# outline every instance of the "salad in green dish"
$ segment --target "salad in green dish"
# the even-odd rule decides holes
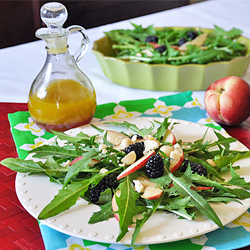
[[[51,182],[59,183],[62,187],[50,203],[40,212],[38,219],[43,220],[59,214],[69,209],[75,204],[80,197],[84,199],[90,204],[97,204],[100,208],[98,212],[94,212],[89,220],[90,224],[108,220],[114,217],[119,221],[120,232],[116,240],[117,242],[123,239],[132,224],[135,225],[131,243],[134,244],[142,227],[153,214],[159,211],[166,213],[172,213],[181,219],[195,220],[198,213],[201,213],[223,229],[223,225],[216,213],[210,205],[213,202],[220,203],[237,202],[250,198],[250,183],[236,173],[240,167],[233,163],[250,157],[250,151],[238,151],[230,149],[230,144],[237,140],[231,137],[225,137],[218,131],[214,130],[216,141],[205,141],[206,131],[203,137],[193,142],[177,140],[172,128],[179,125],[166,118],[160,122],[154,119],[149,127],[139,128],[134,124],[125,121],[120,123],[114,122],[103,122],[110,126],[121,127],[125,132],[118,132],[114,130],[104,130],[97,126],[91,125],[96,131],[95,135],[89,136],[81,131],[75,136],[60,132],[54,132],[55,138],[52,143],[40,146],[32,150],[33,158],[45,159],[45,161],[24,160],[16,158],[5,158],[0,163],[16,172],[33,174],[43,174],[49,177]],[[226,172],[232,177],[225,181],[223,176]],[[63,145],[59,144],[58,140],[63,141]],[[133,219],[140,214],[139,218]]]
[[[241,36],[242,31],[236,28],[227,31],[215,25],[213,31],[207,32],[201,28],[173,28],[169,27],[159,28],[154,28],[153,24],[145,28],[142,27],[142,26],[131,23],[135,29],[119,29],[110,31],[105,33],[112,43],[112,47],[114,54],[111,56],[127,61],[142,62],[150,64],[169,64],[173,65],[194,64],[205,64],[213,62],[225,61],[229,61],[234,58],[246,55],[247,47],[236,40]]]

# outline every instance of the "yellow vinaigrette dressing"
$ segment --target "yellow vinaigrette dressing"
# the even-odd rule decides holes
[[[44,91],[39,91],[34,93],[30,93],[29,98],[28,104],[29,110],[31,116],[38,126],[48,131],[53,130],[59,131],[63,131],[89,123],[93,117],[96,109],[96,95],[94,90],[92,91],[84,86],[78,82],[74,80],[68,79],[63,79],[59,80],[55,80],[50,83]]]

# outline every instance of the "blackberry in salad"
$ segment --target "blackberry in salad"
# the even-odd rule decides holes
[[[185,37],[183,37],[179,39],[178,45],[180,46],[188,41]]]
[[[111,177],[107,175],[107,176],[104,177],[97,185],[90,189],[90,198],[91,202],[95,203],[99,201],[99,199],[101,192],[105,192],[104,191],[109,188],[112,190],[115,190],[117,187],[117,182]]]
[[[143,139],[143,137],[141,135],[137,134],[134,134],[130,136],[130,140],[131,139],[135,137],[137,141],[139,139]]]
[[[188,166],[189,165],[190,165],[192,172],[193,173],[197,173],[198,175],[202,175],[206,177],[207,175],[207,169],[202,165],[188,160],[184,160],[184,162],[182,166],[182,171],[185,172]]]
[[[133,144],[130,145],[124,149],[124,150],[126,154],[131,153],[129,152],[134,151],[136,155],[136,158],[137,160],[143,156],[143,152],[145,147],[144,148],[144,143],[143,141],[141,142],[137,142]]]
[[[187,34],[187,37],[191,40],[195,39],[198,35],[197,32],[193,31],[189,31]]]
[[[157,43],[158,42],[158,38],[159,37],[150,35],[145,38],[145,42],[150,42]]]
[[[161,45],[154,50],[159,51],[157,52],[162,53],[167,50],[167,49],[166,45]]]
[[[147,162],[145,166],[146,170],[146,173],[149,178],[156,178],[161,177],[164,173],[164,163],[163,158],[159,155],[161,154],[158,154],[151,156]]]

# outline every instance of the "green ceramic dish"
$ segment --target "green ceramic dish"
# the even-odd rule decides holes
[[[197,64],[190,64],[175,66],[176,65],[158,64],[148,64],[140,62],[130,62],[121,60],[111,56],[112,54],[112,48],[111,43],[107,36],[105,36],[95,42],[92,50],[98,61],[105,75],[115,83],[133,88],[160,91],[184,91],[191,90],[195,91],[206,90],[210,84],[217,80],[227,76],[231,76],[232,75],[242,77],[245,73],[248,67],[250,60],[250,40],[242,36],[237,39],[247,47],[247,56],[234,58],[230,61],[216,62],[203,65]],[[211,32],[211,29],[203,29],[204,32]],[[175,27],[175,29],[181,29],[181,27]]]

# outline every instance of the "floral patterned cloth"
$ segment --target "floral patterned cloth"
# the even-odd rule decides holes
[[[246,246],[250,243],[250,217],[249,210],[233,222],[226,225],[224,229],[217,229],[216,231],[197,237],[180,241],[160,244],[133,246],[118,244],[97,243],[97,242],[81,239],[64,234],[57,231],[40,222],[39,223],[46,250],[75,250],[79,249],[84,250],[130,250],[134,249],[139,250],[161,250],[165,249],[178,250],[190,249],[195,250],[214,250],[233,249]],[[102,120],[117,119],[135,117],[171,117],[175,119],[185,120],[206,125],[209,124],[219,130],[223,129],[211,119],[191,91],[169,96],[164,96],[157,99],[152,98],[139,100],[127,101],[123,101],[119,103],[109,103],[98,106],[94,117],[93,122]],[[9,119],[12,133],[16,146],[19,157],[25,159],[29,153],[30,150],[40,145],[53,136],[53,135],[37,127],[28,112],[19,111],[15,113],[9,114]]]

